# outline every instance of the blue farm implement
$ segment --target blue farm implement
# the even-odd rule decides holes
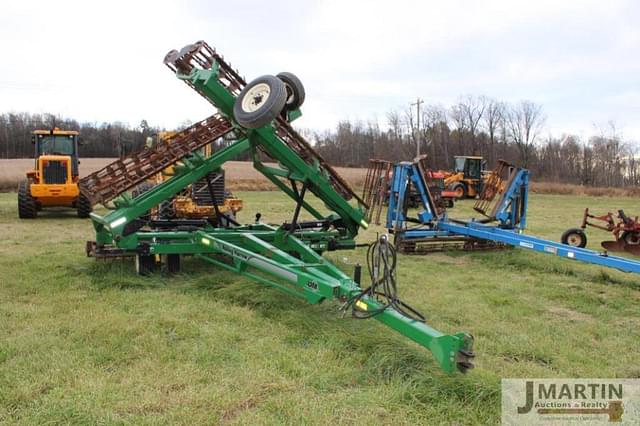
[[[395,163],[391,180],[391,190],[389,194],[386,227],[394,236],[396,248],[403,253],[422,253],[434,250],[465,248],[472,249],[516,247],[621,270],[627,272],[640,273],[640,262],[625,258],[609,255],[607,251],[599,252],[574,245],[560,243],[524,234],[526,223],[528,200],[529,170],[515,167],[503,161],[499,161],[496,168],[487,180],[473,209],[485,217],[481,220],[462,220],[450,219],[445,211],[439,210],[425,182],[425,174],[420,161]],[[409,186],[413,186],[421,195],[421,205],[416,214],[410,216],[406,201]],[[621,223],[631,226],[632,219],[627,218],[626,222],[621,218]],[[623,231],[621,227],[619,233],[622,239]]]

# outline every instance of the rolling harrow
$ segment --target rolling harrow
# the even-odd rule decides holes
[[[191,126],[169,138],[171,143],[165,142],[158,144],[153,147],[147,147],[122,159],[118,160],[87,176],[79,181],[80,192],[93,204],[106,204],[128,190],[133,188],[199,149],[218,140],[234,130],[233,125],[223,116],[216,114]]]
[[[219,268],[228,270],[312,303],[333,299],[342,303],[342,310],[350,310],[354,318],[373,318],[431,351],[438,365],[446,372],[465,371],[472,367],[473,338],[466,333],[444,334],[427,325],[425,317],[398,298],[395,274],[395,250],[383,235],[370,247],[368,256],[371,285],[361,286],[360,267],[349,277],[321,255],[326,251],[354,248],[359,229],[367,227],[367,201],[358,196],[328,163],[291,127],[290,122],[301,116],[300,108],[304,100],[304,87],[292,73],[262,76],[248,83],[212,48],[202,41],[167,53],[164,62],[177,77],[202,96],[219,111],[216,115],[178,134],[171,147],[148,149],[86,178],[81,187],[90,200],[103,203],[112,200],[116,208],[105,216],[91,215],[97,239],[88,243],[88,254],[96,257],[131,256],[135,258],[137,272],[147,274],[162,265],[171,273],[180,270],[181,256],[193,256]],[[296,202],[290,219],[279,226],[262,223],[258,213],[255,222],[245,225],[215,217],[210,220],[151,220],[145,217],[147,212],[212,172],[220,172],[224,163],[247,153],[253,161],[253,166]],[[134,198],[125,191],[177,160],[173,176]],[[222,137],[233,142],[205,158],[197,149]],[[322,212],[309,202],[307,194],[312,194],[325,205]],[[312,220],[302,221],[300,215],[303,210],[312,216]],[[264,157],[275,161],[276,166],[263,162]]]

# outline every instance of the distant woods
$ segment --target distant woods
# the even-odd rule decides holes
[[[541,105],[528,101],[509,104],[487,97],[465,96],[452,106],[424,105],[421,109],[419,128],[415,109],[387,112],[385,125],[382,129],[378,122],[359,122],[343,121],[338,124],[336,130],[315,134],[316,148],[330,163],[342,166],[366,166],[369,157],[397,161],[413,159],[416,155],[416,148],[419,140],[421,154],[427,154],[429,166],[434,169],[452,169],[454,155],[482,155],[492,168],[498,158],[530,169],[534,180],[593,186],[613,187],[636,186],[640,184],[640,157],[637,144],[623,140],[612,122],[597,135],[585,140],[575,135],[551,135],[544,133],[545,117]]]
[[[34,154],[34,148],[31,142],[31,131],[37,129],[50,129],[54,126],[64,130],[79,130],[81,145],[80,151],[81,157],[118,157],[139,149],[143,147],[147,137],[157,132],[159,129],[150,127],[146,120],[142,120],[138,127],[133,128],[128,125],[119,122],[98,124],[94,123],[80,123],[76,120],[57,117],[49,114],[11,113],[0,114],[0,158],[31,158]]]
[[[479,155],[485,157],[491,168],[499,158],[530,169],[534,180],[566,183],[590,186],[621,187],[640,185],[640,157],[637,145],[621,138],[615,126],[611,124],[598,135],[585,140],[575,135],[551,135],[544,133],[545,117],[541,105],[527,101],[509,104],[487,97],[465,96],[452,106],[422,105],[419,122],[414,109],[387,112],[384,123],[341,121],[334,130],[322,132],[302,131],[325,159],[337,166],[366,167],[370,157],[395,161],[410,160],[415,157],[418,141],[421,154],[427,154],[430,167],[434,169],[451,169],[454,155]],[[34,149],[30,141],[30,132],[35,129],[48,129],[54,126],[67,130],[79,130],[82,157],[119,157],[142,148],[147,138],[164,129],[153,127],[144,119],[135,127],[122,123],[80,123],[76,120],[55,117],[50,114],[6,113],[0,115],[0,158],[31,158]],[[192,123],[185,122],[179,127],[184,128]]]

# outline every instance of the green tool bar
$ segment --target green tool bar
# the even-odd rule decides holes
[[[446,335],[436,330],[421,322],[410,319],[393,309],[388,308],[381,313],[373,317],[403,335],[409,338],[420,345],[430,350],[443,370],[449,373],[455,372],[456,369],[464,371],[461,362],[468,362],[466,353],[472,353],[473,339],[470,335],[463,333],[458,333],[454,335]],[[368,306],[365,310],[375,310],[381,307],[379,303],[369,298],[363,298],[360,300]],[[364,308],[361,304],[360,308]]]
[[[242,139],[206,158],[197,153],[193,154],[190,160],[184,162],[184,167],[176,171],[175,175],[163,183],[152,188],[134,200],[124,198],[118,201],[119,208],[103,218],[93,213],[91,216],[96,230],[98,234],[97,238],[98,242],[107,243],[117,241],[118,247],[123,248],[135,249],[137,245],[136,233],[128,237],[122,235],[126,225],[138,218],[163,201],[169,199],[186,187],[202,178],[209,173],[218,169],[226,162],[251,149],[248,139]]]
[[[197,231],[197,243],[207,248],[198,256],[208,262],[240,274],[266,285],[275,287],[289,294],[305,299],[310,303],[318,303],[326,299],[348,300],[361,292],[360,286],[296,238],[288,234],[284,240],[281,231],[276,231],[268,238],[281,248],[264,240],[265,235],[247,233],[243,238],[223,232],[213,233]],[[470,367],[468,360],[471,355],[473,340],[471,336],[463,333],[452,335],[446,335],[421,322],[408,318],[393,309],[389,308],[372,317],[431,351],[441,368],[446,372],[463,371]],[[363,297],[358,302],[358,309],[374,311],[381,309],[381,304],[371,297]],[[284,252],[285,247],[288,252],[299,250],[299,258]],[[223,256],[232,262],[226,261],[216,256]]]
[[[360,226],[366,228],[369,224],[364,220],[365,213],[360,206],[356,207],[352,205],[334,190],[327,177],[320,173],[319,165],[312,166],[303,160],[300,156],[284,143],[276,133],[274,126],[270,124],[259,129],[253,130],[245,130],[251,142],[255,147],[259,147],[277,161],[285,170],[275,170],[262,165],[254,156],[254,164],[256,168],[294,200],[298,201],[293,191],[286,187],[281,183],[276,182],[277,178],[286,175],[289,179],[306,182],[310,191],[325,203],[327,207],[339,215],[352,238],[356,236]],[[194,68],[188,76],[178,74],[179,78],[189,80],[197,91],[217,106],[222,113],[229,117],[233,117],[232,109],[235,98],[220,82],[217,78],[217,65],[212,69],[205,70]],[[303,203],[303,207],[318,219],[322,216],[308,204]]]

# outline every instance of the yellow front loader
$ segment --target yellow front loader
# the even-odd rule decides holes
[[[68,207],[76,209],[79,218],[88,218],[92,208],[88,199],[81,195],[78,186],[79,173],[78,140],[78,131],[66,131],[55,128],[50,130],[36,130],[32,132],[32,142],[35,148],[35,168],[26,174],[26,180],[20,183],[18,190],[18,210],[20,218],[36,218],[38,211],[45,207]]]

